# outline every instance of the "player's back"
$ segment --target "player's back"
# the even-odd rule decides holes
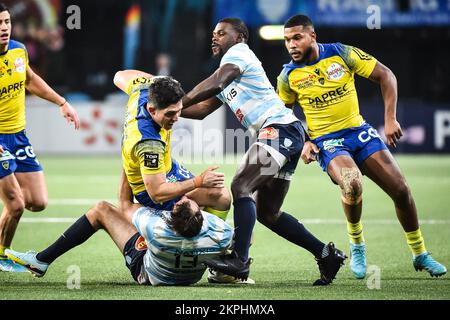
[[[202,262],[207,259],[224,254],[231,245],[233,234],[233,230],[229,225],[219,218],[206,212],[202,212],[204,220],[200,233],[196,236],[191,238],[186,238],[179,235],[170,228],[167,223],[170,218],[170,212],[148,208],[141,208],[135,214],[133,218],[133,223],[141,234],[147,240],[148,249],[144,259],[144,265],[149,276],[150,280],[153,285],[187,285],[196,283],[201,279],[206,269]]]
[[[28,64],[28,58],[25,46],[19,42],[10,39],[7,51],[0,55],[0,133],[16,133],[25,129],[26,122],[25,119],[25,93],[26,71]]]
[[[298,120],[293,114],[291,110],[285,107],[268,79],[260,61],[246,43],[239,43],[230,48],[222,58],[221,62],[221,66],[228,64],[233,64],[239,67],[241,75],[223,90],[217,97],[231,108],[242,125],[248,129],[253,133],[258,131],[262,128],[274,123],[285,124],[291,123]]]

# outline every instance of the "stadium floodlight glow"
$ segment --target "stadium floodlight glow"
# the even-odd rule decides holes
[[[264,25],[266,26],[262,26],[259,30],[260,37],[265,40],[283,40],[284,38],[284,26],[282,25]]]

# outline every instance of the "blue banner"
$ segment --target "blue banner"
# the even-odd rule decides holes
[[[319,0],[313,1],[291,0],[214,0],[214,22],[226,17],[238,17],[242,19],[250,26],[258,26],[268,24],[283,24],[291,16],[298,14],[304,14],[310,16],[316,26],[348,26],[365,27],[375,23],[378,27],[407,26],[450,26],[450,1],[444,0],[412,0],[408,1],[386,0],[363,0],[359,1],[349,0]]]

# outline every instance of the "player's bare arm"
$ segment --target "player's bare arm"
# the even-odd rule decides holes
[[[182,117],[191,119],[202,120],[207,116],[215,111],[223,105],[223,103],[217,97],[213,97],[209,99],[204,101],[203,101],[182,109],[181,116]]]
[[[240,70],[238,66],[233,64],[225,64],[218,69],[208,78],[203,81],[188,93],[186,95],[183,99],[184,108],[187,108],[199,102],[206,100],[215,96],[221,92],[225,88],[235,79],[240,76]]]
[[[166,181],[166,173],[150,174],[144,174],[142,175],[146,190],[154,202],[161,203],[168,201],[183,195],[200,187],[207,188],[224,188],[224,174],[214,171],[218,169],[217,165],[209,168],[200,175],[195,177],[195,178],[184,181],[170,183]]]
[[[115,75],[113,81],[116,86],[121,90],[125,92],[126,92],[126,88],[128,84],[130,81],[139,77],[151,78],[154,76],[150,74],[142,71],[136,70],[124,70],[122,71],[118,71]]]
[[[396,118],[396,111],[398,94],[397,89],[397,79],[391,70],[378,61],[369,79],[380,84],[380,85],[385,107],[385,134],[387,141],[390,146],[395,147],[398,141],[403,135],[401,127]]]
[[[28,66],[27,71],[26,89],[31,93],[52,103],[56,104],[60,107],[60,111],[63,116],[69,124],[73,122],[75,126],[75,129],[79,129],[80,123],[77,113],[70,103],[56,92],[38,75]]]

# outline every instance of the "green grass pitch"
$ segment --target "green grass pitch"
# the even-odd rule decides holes
[[[162,299],[166,300],[237,299],[291,299],[450,299],[450,278],[448,274],[438,279],[432,278],[425,272],[415,272],[403,232],[396,218],[392,201],[372,182],[365,178],[364,191],[363,220],[368,253],[369,277],[364,280],[356,280],[352,276],[347,263],[338,274],[334,283],[327,287],[312,287],[312,283],[318,276],[317,264],[309,253],[291,244],[257,223],[254,236],[255,242],[250,252],[254,260],[251,270],[251,276],[257,283],[252,286],[209,285],[206,280],[206,274],[200,283],[189,287],[145,287],[134,284],[122,256],[105,232],[99,232],[86,243],[63,256],[54,262],[44,278],[34,278],[29,274],[0,273],[0,299]],[[57,223],[35,220],[30,218],[77,218],[86,212],[99,199],[115,199],[120,171],[120,157],[73,158],[61,157],[41,157],[46,176],[50,200],[48,208],[44,212],[37,214],[26,212],[17,232],[13,245],[14,250],[23,251],[31,249],[40,250],[52,243],[69,226],[70,222]],[[421,228],[428,249],[436,259],[450,267],[450,156],[398,156],[397,159],[413,192],[422,224]],[[283,209],[300,219],[317,236],[324,242],[333,241],[348,254],[348,242],[344,217],[340,202],[339,191],[315,163],[307,166],[300,164]],[[67,284],[72,266],[79,267],[81,278],[81,289],[68,289]],[[230,182],[236,166],[228,164],[221,167]],[[186,165],[191,171],[198,174],[208,165]],[[228,219],[232,222],[232,212]]]

